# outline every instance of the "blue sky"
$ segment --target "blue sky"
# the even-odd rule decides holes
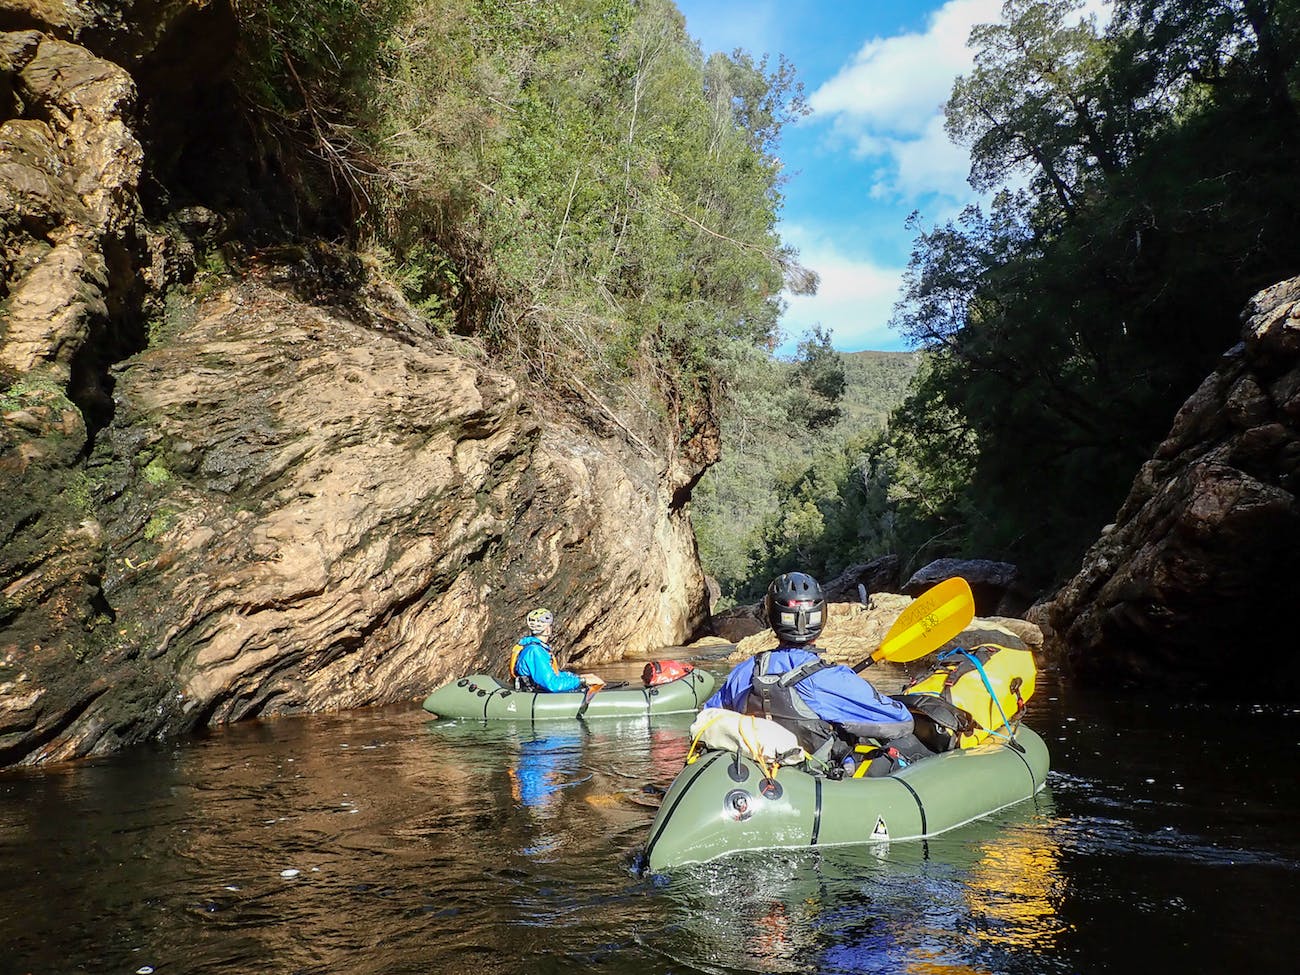
[[[756,56],[784,54],[793,64],[814,112],[784,131],[780,153],[788,177],[780,235],[800,251],[800,262],[821,275],[820,293],[812,297],[791,297],[782,325],[787,338],[778,353],[791,355],[801,335],[818,323],[831,331],[833,346],[841,351],[906,349],[904,338],[887,328],[915,234],[904,227],[909,213],[919,211],[924,227],[947,220],[976,198],[966,179],[970,164],[966,150],[951,143],[944,132],[942,106],[956,77],[970,70],[973,54],[965,45],[972,25],[998,20],[1002,0],[807,0],[676,0],[689,32],[707,53],[742,48]],[[1101,0],[1091,0],[1089,8],[1101,8]]]

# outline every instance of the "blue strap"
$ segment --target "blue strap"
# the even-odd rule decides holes
[[[1004,728],[1010,729],[1011,723],[1006,715],[998,697],[994,690],[982,664],[975,656],[964,648],[957,647],[940,655],[939,659],[941,660],[951,655],[958,654],[969,660],[979,674],[984,685],[990,697],[995,703],[1002,718]],[[991,735],[998,735],[1009,740],[1014,740],[1014,734],[1009,730],[1005,732],[1000,729],[987,729]]]

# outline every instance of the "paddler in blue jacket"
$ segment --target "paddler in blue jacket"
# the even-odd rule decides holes
[[[538,608],[527,614],[526,623],[530,633],[520,639],[512,649],[509,667],[510,677],[515,689],[534,692],[570,692],[602,687],[605,682],[599,676],[590,673],[576,674],[559,668],[550,645],[555,616],[548,608]]]
[[[759,652],[733,669],[717,692],[705,703],[705,707],[720,707],[772,719],[793,732],[808,753],[835,770],[850,757],[857,739],[874,739],[882,745],[896,739],[912,742],[913,717],[902,703],[881,695],[873,685],[846,666],[823,661],[813,643],[823,630],[827,604],[818,581],[803,572],[793,572],[780,575],[770,585],[764,600],[767,619],[779,641],[778,649]]]

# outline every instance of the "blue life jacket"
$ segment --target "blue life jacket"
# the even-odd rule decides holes
[[[543,692],[564,692],[575,691],[580,688],[580,680],[576,674],[560,670],[550,646],[534,634],[521,638],[512,651],[509,668],[512,683],[517,690],[536,693]]]

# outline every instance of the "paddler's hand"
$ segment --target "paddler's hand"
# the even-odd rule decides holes
[[[594,688],[598,689],[604,686],[606,682],[597,675],[590,673],[584,673],[579,675],[580,683],[587,688]]]

